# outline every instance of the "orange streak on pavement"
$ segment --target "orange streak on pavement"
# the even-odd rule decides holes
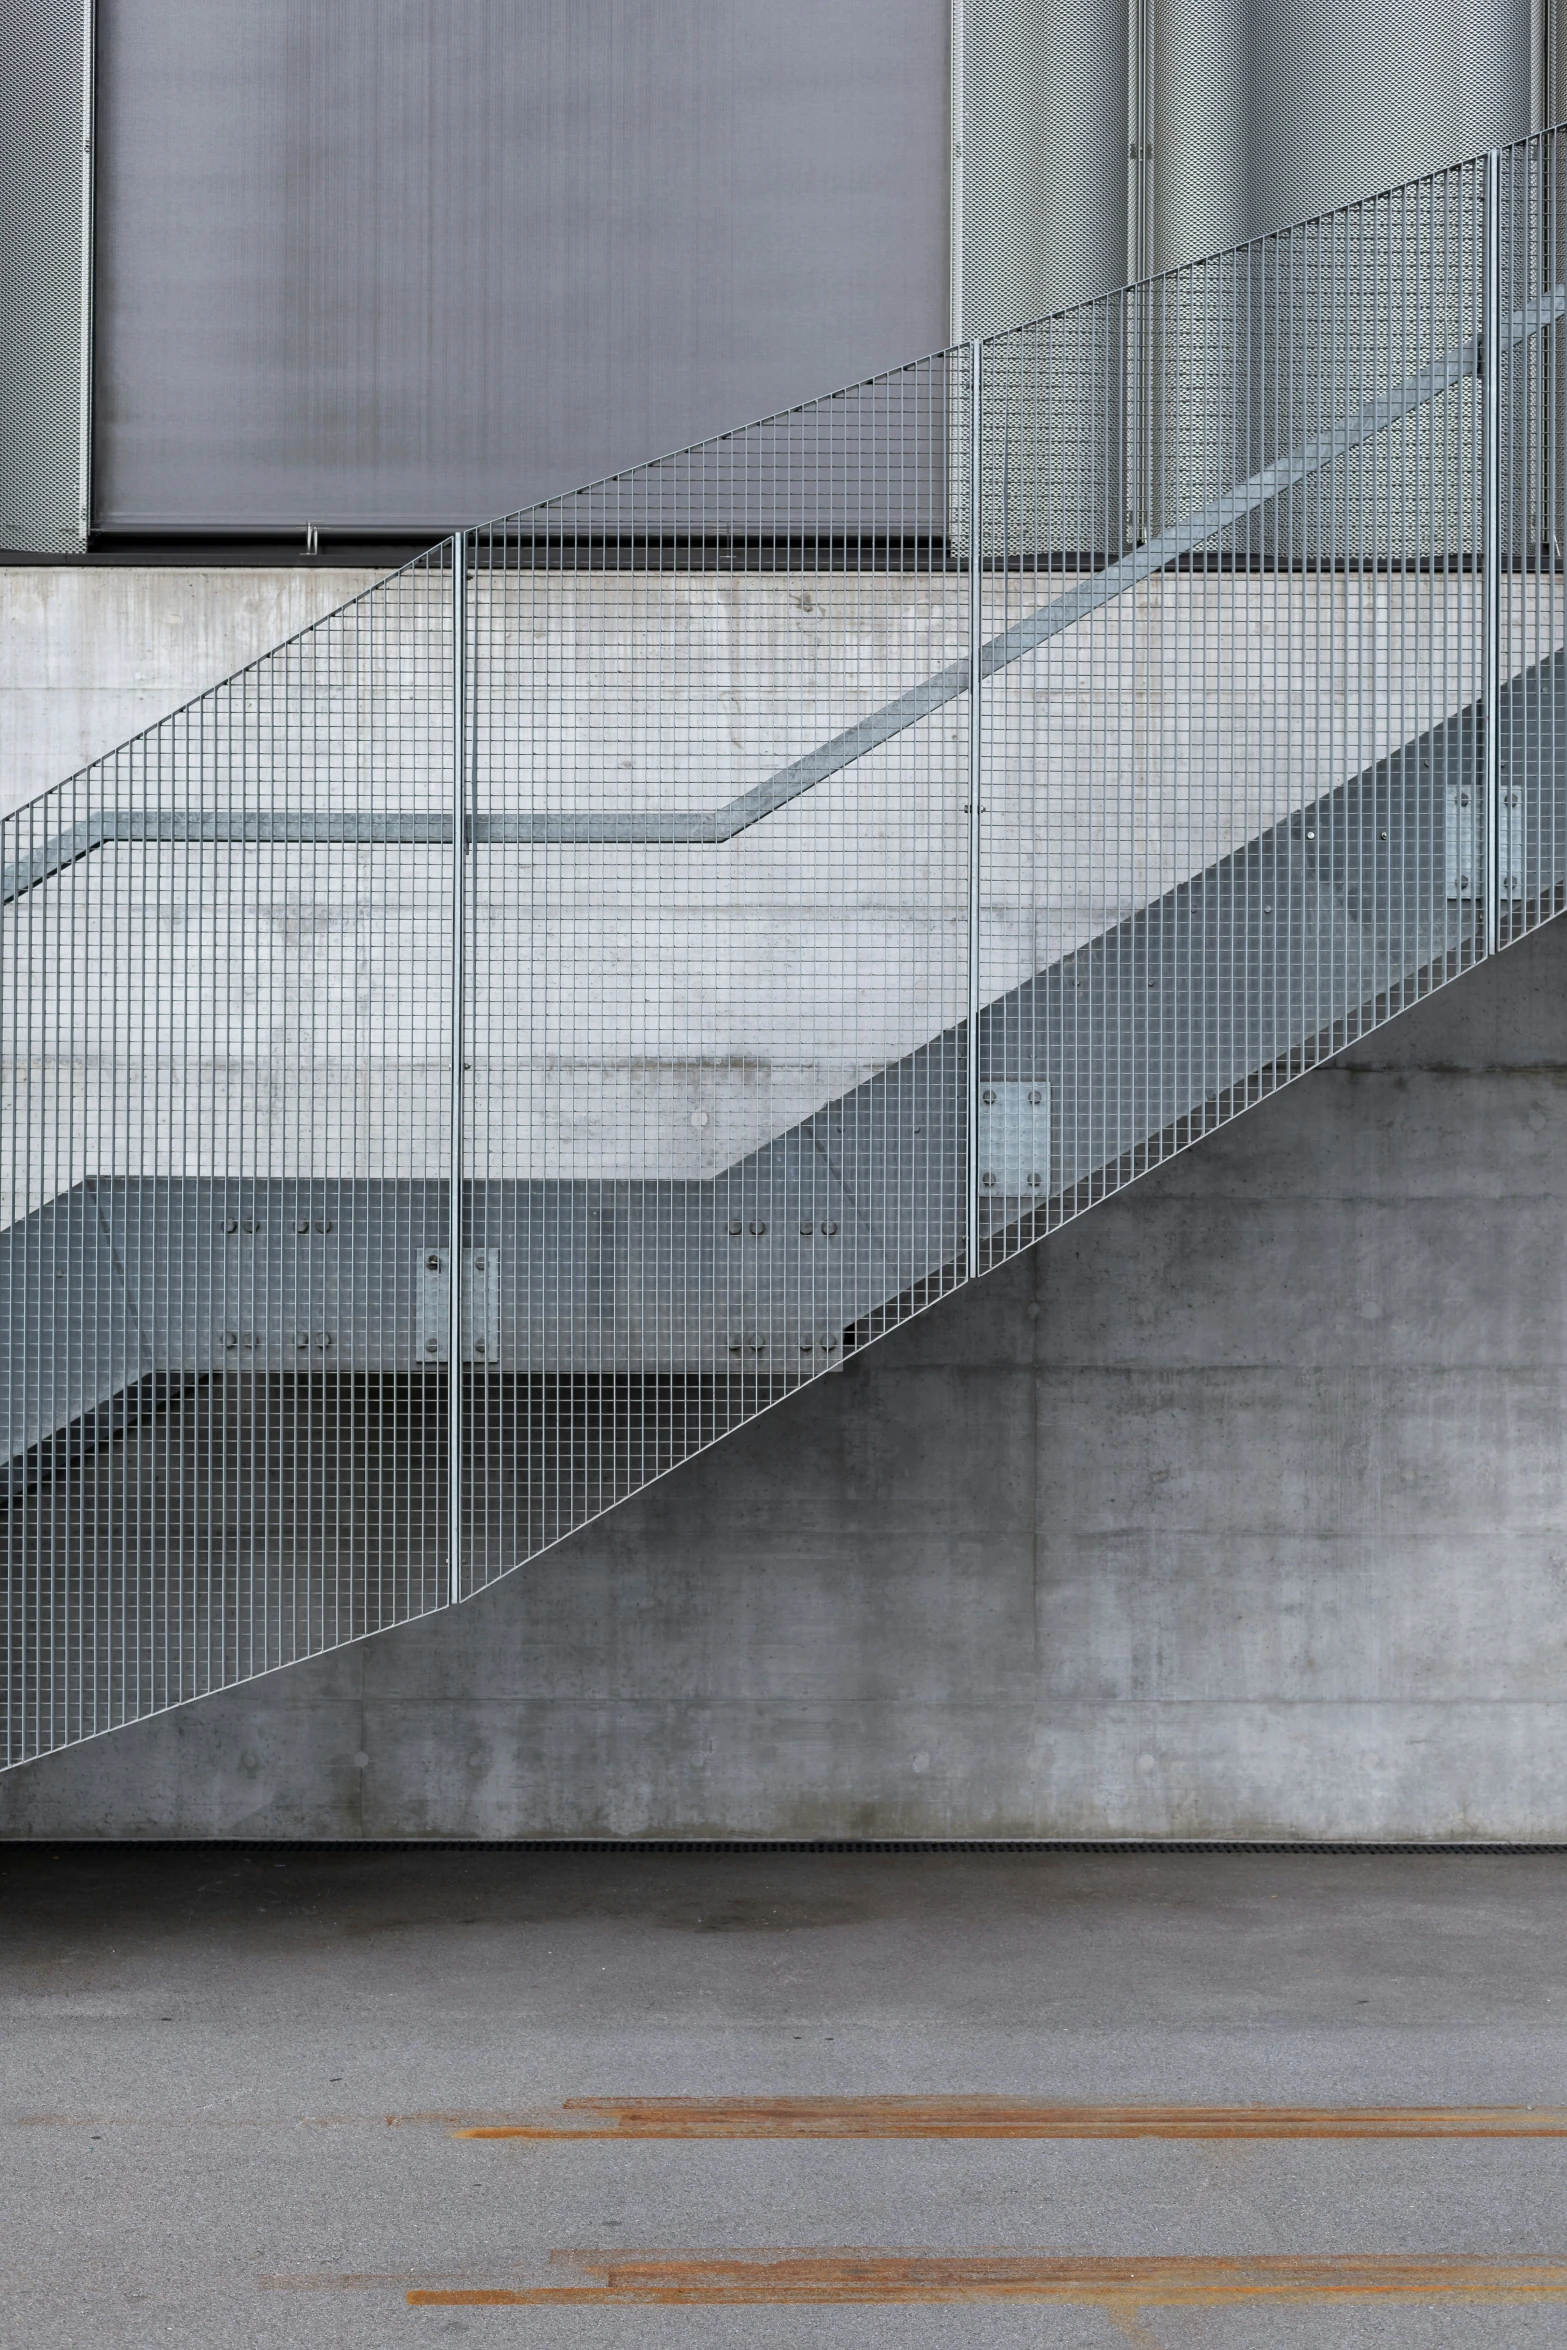
[[[552,2255],[598,2281],[528,2287],[411,2289],[406,2300],[413,2306],[668,2305],[1021,2302],[1089,2305],[1123,2315],[1154,2307],[1217,2307],[1261,2301],[1306,2305],[1348,2300],[1489,2303],[1567,2301],[1567,2264],[1388,2258],[1080,2258],[1038,2254],[961,2255],[846,2249],[842,2250],[661,2253],[582,2251]]]
[[[990,2097],[571,2099],[555,2116],[468,2122],[452,2131],[458,2139],[900,2138],[1217,2139],[1476,2139],[1567,2137],[1567,2109],[1365,2107],[1361,2108],[1066,2105]]]

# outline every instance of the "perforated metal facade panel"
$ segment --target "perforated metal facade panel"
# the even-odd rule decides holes
[[[1089,0],[1060,11],[1039,0],[955,0],[959,142],[955,223],[961,257],[954,326],[965,336],[1011,330],[1157,271],[1176,271],[1526,135],[1545,100],[1545,37],[1530,0]],[[997,385],[1027,423],[1030,485],[1051,517],[1044,536],[1078,535],[1077,556],[1098,561],[1211,497],[1213,483],[1259,467],[1314,408],[1304,380],[1280,406],[1288,368],[1270,343],[1291,333],[1262,259],[1237,257],[1150,289],[1136,304],[1094,313],[1107,342],[1090,353],[1051,335],[1027,349],[1027,388]],[[1365,473],[1383,555],[1426,529],[1436,474],[1472,466],[1472,398],[1454,394],[1434,445],[1401,444],[1397,467]],[[1353,289],[1377,279],[1383,314],[1404,316],[1388,290],[1401,264],[1397,252],[1350,252],[1329,236],[1291,266],[1354,326]],[[1438,220],[1417,208],[1397,219],[1409,268],[1452,307],[1472,298],[1469,266]],[[1282,532],[1295,561],[1330,554],[1309,515],[1281,509],[1246,541],[1247,559],[1275,555]],[[1009,483],[989,483],[987,500],[1026,539],[1031,532]],[[993,366],[1025,365],[1025,343],[1008,342]],[[1273,412],[1257,405],[1263,366],[1271,370]],[[1349,374],[1374,357],[1357,346],[1338,363]]]
[[[262,11],[224,0],[112,0],[102,28],[96,525],[113,532],[327,528],[433,532],[775,407],[944,339],[948,145],[959,148],[954,254],[959,331],[989,333],[1079,302],[1136,274],[1263,234],[1523,131],[1542,113],[1543,45],[1531,0],[1121,0],[863,0],[745,0],[719,11],[692,0],[469,0],[458,21],[433,0],[283,0]],[[5,107],[0,163],[0,544],[59,554],[79,544],[84,452],[83,0],[0,0]],[[955,26],[959,120],[947,123],[950,27]]]
[[[1526,134],[1544,112],[1544,38],[1530,0],[1162,0],[1085,0],[1066,8],[1038,0],[953,0],[961,121],[957,231],[962,257],[953,331],[988,335],[1065,308],[1131,280],[1275,232]]]
[[[1126,0],[1077,0],[1067,7],[1044,0],[959,0],[953,37],[961,44],[961,282],[957,336],[991,335],[1075,305],[1124,281],[1127,255],[1127,187],[1128,17]]]
[[[1528,134],[1539,78],[1528,0],[1251,0],[1160,0],[1154,44],[1154,267],[1164,269],[1279,230]]]
[[[80,545],[83,480],[82,362],[84,307],[88,297],[84,261],[85,80],[83,51],[87,16],[82,0],[0,0],[0,546],[17,551],[68,553]]]

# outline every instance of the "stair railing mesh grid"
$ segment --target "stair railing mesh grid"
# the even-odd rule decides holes
[[[451,541],[4,822],[0,908],[8,1764],[468,1597],[1558,910],[1564,867],[1561,134],[1554,133],[983,344],[964,345]]]

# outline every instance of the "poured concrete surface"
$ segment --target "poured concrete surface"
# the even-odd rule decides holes
[[[967,998],[966,589],[959,578],[891,571],[755,574],[481,570],[473,590],[478,813],[618,820],[730,808],[929,680],[946,678],[939,706],[725,841],[652,849],[602,841],[551,850],[480,837],[471,874],[472,1171],[493,1178],[706,1180],[953,1025]],[[25,897],[28,952],[8,971],[8,1018],[28,1043],[28,1117],[6,1199],[14,1216],[108,1172],[435,1179],[446,1163],[447,909],[444,857],[435,844],[121,841],[70,861]],[[1166,574],[1128,591],[998,671],[989,704],[980,984],[991,1002],[1453,715],[1476,693],[1479,626],[1472,578]],[[412,820],[446,814],[445,575],[414,566],[32,813],[5,854],[41,860],[106,810]],[[0,568],[0,812],[105,751],[369,579],[353,572]],[[1508,673],[1529,669],[1561,643],[1567,611],[1534,580],[1517,583],[1504,636]],[[1056,597],[1041,574],[985,621],[992,636]]]
[[[0,814],[7,814],[119,746],[375,583],[377,572],[304,564],[289,568],[35,565],[0,561]]]
[[[1,2338],[38,2349],[205,2344],[284,2350],[456,2340],[557,2346],[945,2350],[944,2346],[1268,2350],[1544,2350],[1567,2335],[1567,2302],[1305,2300],[1293,2307],[1119,2311],[1073,2305],[409,2308],[408,2289],[559,2283],[563,2248],[1022,2251],[1114,2256],[1378,2256],[1562,2265],[1567,2141],[821,2141],[459,2142],[441,2117],[558,2106],[569,2097],[988,2094],[1090,2104],[1567,2106],[1567,1855],[745,1854],[386,1848],[348,1852],[227,1849],[12,1849],[0,1858]]]
[[[1557,923],[704,1455],[468,1605],[0,1776],[0,1836],[1208,1836],[1567,1839],[1567,922]]]

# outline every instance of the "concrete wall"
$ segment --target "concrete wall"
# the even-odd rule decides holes
[[[490,1176],[709,1178],[958,1019],[967,996],[967,717],[955,700],[721,847],[485,849],[473,868],[472,1100],[503,1105],[477,1127]],[[439,851],[131,845],[79,861],[37,895],[31,959],[12,981],[11,1034],[28,1042],[32,1148],[12,1175],[12,1202],[36,1206],[112,1164],[168,1174],[438,1175],[444,1166],[447,896]],[[1479,634],[1471,579],[1296,576],[1156,579],[1008,666],[989,688],[982,992],[995,997],[1454,711],[1477,691]],[[963,656],[968,618],[962,583],[889,573],[816,577],[537,571],[495,574],[476,589],[475,657],[483,698],[477,794],[483,808],[605,811],[717,807]],[[409,574],[81,787],[38,826],[73,823],[95,803],[368,809],[445,807],[444,583]],[[355,573],[0,569],[0,813],[114,745],[367,583]],[[1567,634],[1565,600],[1530,580],[1513,596],[1506,667],[1537,659]]]
[[[0,566],[0,816],[10,812],[108,752],[369,586],[377,573],[333,568]]]
[[[1559,924],[1355,1050],[449,1618],[402,1630],[0,1778],[0,1832],[13,1836],[901,1835],[1560,1838],[1567,1834],[1567,1244],[1567,924]]]

